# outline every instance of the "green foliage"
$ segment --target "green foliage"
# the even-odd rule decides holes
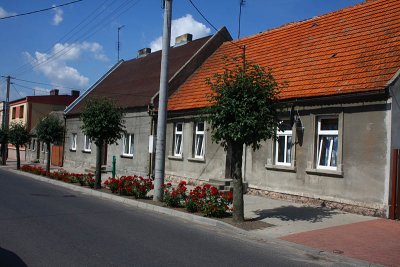
[[[15,147],[19,147],[29,142],[30,138],[30,134],[25,126],[22,122],[13,122],[10,124],[9,135],[9,142],[15,146]]]
[[[236,59],[231,60],[226,60],[225,65],[224,72],[215,74],[212,78],[207,79],[207,84],[210,85],[212,92],[207,99],[213,104],[205,110],[207,120],[211,125],[212,134],[213,140],[222,145],[226,149],[232,143],[251,145],[254,150],[260,148],[260,141],[275,137],[275,130],[279,125],[278,114],[279,104],[277,96],[280,91],[280,87],[273,77],[270,69],[266,70],[262,67],[258,65],[246,62],[246,69],[243,68],[242,62]]]
[[[53,143],[53,144],[62,141],[64,130],[64,128],[61,121],[56,117],[51,115],[44,117],[37,125],[36,128],[36,134],[39,140],[40,140],[48,144]]]
[[[106,98],[95,98],[87,101],[84,110],[81,115],[81,119],[83,122],[82,131],[87,135],[94,141],[96,145],[103,142],[110,144],[116,143],[122,136],[124,132],[124,122],[123,118],[124,114],[122,108],[118,107],[110,100]]]

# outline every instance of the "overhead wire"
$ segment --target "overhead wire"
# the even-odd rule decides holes
[[[12,18],[22,16],[29,15],[33,14],[50,10],[55,9],[59,7],[70,5],[75,3],[83,1],[84,0],[78,0],[74,1],[67,3],[55,6],[52,6],[52,7],[39,10],[29,12],[25,13],[12,15],[3,17],[0,18],[0,20]]]
[[[140,0],[138,0],[132,3],[131,2],[130,0],[127,0],[120,5],[116,8],[104,19],[103,19],[102,23],[98,23],[93,29],[89,29],[84,33],[75,39],[73,42],[76,42],[81,39],[90,37],[97,33],[101,28],[102,30],[104,25],[105,25],[114,19],[113,15],[115,14],[115,16],[120,16],[129,10],[140,2]],[[71,44],[69,47],[67,46],[62,49],[45,60],[37,63],[31,67],[29,68],[32,69],[32,70],[43,64],[48,63],[56,59],[72,50],[74,48]],[[13,74],[15,75],[13,76],[20,76],[31,70],[26,70],[28,71],[23,72],[18,75]]]

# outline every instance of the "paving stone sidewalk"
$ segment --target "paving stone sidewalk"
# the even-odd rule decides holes
[[[400,222],[372,217],[348,213],[324,207],[306,206],[301,204],[280,200],[269,199],[264,197],[249,195],[244,195],[245,211],[245,217],[265,222],[271,225],[270,227],[248,231],[251,235],[263,238],[274,238],[299,244],[314,248],[323,251],[339,254],[353,258],[388,266],[400,266]],[[1,166],[1,168],[16,169],[16,162],[9,161],[7,166]],[[53,171],[60,167],[52,166]],[[77,169],[72,171],[79,172]]]

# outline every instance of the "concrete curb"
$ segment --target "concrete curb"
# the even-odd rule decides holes
[[[254,241],[265,241],[269,243],[288,247],[305,252],[317,258],[323,257],[327,260],[333,260],[344,264],[348,264],[356,266],[363,266],[378,267],[383,265],[376,264],[342,255],[337,255],[333,253],[325,251],[321,251],[317,249],[275,238],[266,238],[234,226],[227,223],[212,219],[207,217],[203,217],[189,213],[185,213],[174,209],[163,207],[142,202],[132,199],[125,198],[120,196],[102,192],[72,184],[67,183],[22,171],[8,168],[0,168],[5,170],[32,178],[36,180],[62,187],[87,195],[93,196],[107,200],[111,200],[128,206],[135,207],[179,218],[205,226],[210,226],[225,230],[229,229],[237,234],[245,236],[252,239]]]

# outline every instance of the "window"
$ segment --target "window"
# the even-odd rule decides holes
[[[126,134],[124,135],[123,144],[123,155],[126,156],[133,156],[134,148],[134,135],[132,134]]]
[[[196,123],[195,130],[195,154],[195,158],[204,158],[204,131],[205,123],[203,122],[198,122],[200,123]]]
[[[91,138],[90,138],[86,135],[84,135],[84,151],[89,152],[91,152]]]
[[[24,105],[20,106],[19,111],[19,118],[23,118],[24,116],[24,106],[22,106]]]
[[[43,142],[42,141],[41,152],[45,152],[45,143]]]
[[[13,107],[12,110],[12,119],[15,119],[16,117],[16,107]]]
[[[77,135],[76,133],[72,133],[71,138],[71,144],[70,149],[74,151],[76,151],[77,147]]]
[[[317,168],[322,169],[337,170],[338,150],[338,117],[321,117],[318,118],[317,153]]]
[[[275,164],[278,165],[285,165],[289,166],[291,165],[292,155],[292,129],[289,122],[283,122],[282,125],[283,131],[278,131],[277,134],[277,138],[275,146]]]
[[[36,139],[33,139],[32,142],[32,148],[31,146],[33,152],[34,151],[36,150]]]
[[[180,157],[182,156],[183,130],[183,123],[176,123],[174,129],[174,156],[178,156]]]
[[[31,141],[32,143],[31,139],[28,143],[28,150],[31,150]]]

